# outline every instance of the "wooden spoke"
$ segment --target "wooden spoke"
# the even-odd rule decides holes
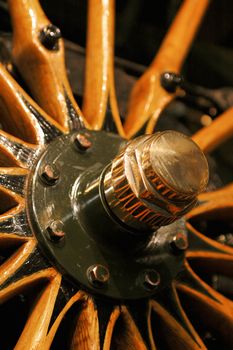
[[[231,219],[233,210],[233,183],[223,188],[210,192],[206,192],[200,195],[199,196],[199,205],[190,211],[186,216],[187,219],[198,218],[204,217],[205,218],[215,218],[218,213],[218,219]]]
[[[20,236],[28,236],[28,237],[32,236],[32,233],[28,223],[27,217],[23,203],[18,205],[9,211],[8,213],[0,215],[0,231],[1,233],[10,234],[14,233]]]
[[[1,63],[0,66],[0,84],[2,88],[0,94],[1,97],[0,102],[1,121],[4,130],[15,136],[20,138],[27,142],[33,143],[38,144],[36,143],[42,144],[61,134],[61,127],[56,123],[41,109],[32,100],[16,82],[7,71]]]
[[[78,292],[69,300],[65,306],[56,319],[51,328],[46,338],[44,345],[44,350],[49,350],[51,346],[56,333],[62,321],[66,314],[73,305],[78,302],[81,304],[87,300],[88,298],[88,296],[83,292]]]
[[[59,32],[55,35],[48,36],[51,29],[51,24],[40,7],[39,1],[35,0],[9,0],[9,6],[13,28],[13,58],[16,65],[29,87],[34,97],[41,107],[67,130],[70,126],[71,129],[82,127],[83,121],[82,114],[73,96],[66,73],[64,59],[64,45],[62,40],[59,36]],[[55,39],[55,42],[48,41]]]
[[[24,329],[15,347],[15,350],[23,350],[26,348],[30,349],[35,350],[43,348],[43,344],[46,338],[47,333],[50,321],[59,289],[61,280],[61,276],[58,274],[48,282],[42,291],[38,299],[35,303],[33,307]]]
[[[140,330],[140,333],[143,339],[143,340],[149,349],[154,350],[156,349],[151,324],[151,305],[150,300],[146,300],[140,301],[139,300],[135,303],[130,304],[132,305],[128,305],[128,309],[131,316],[135,323],[138,330]]]
[[[82,304],[82,308],[79,314],[77,319],[76,326],[73,336],[72,341],[70,348],[71,350],[86,349],[100,350],[99,333],[99,327],[97,311],[93,301],[90,297]]]
[[[193,257],[197,256],[203,257],[203,256],[207,259],[212,257],[212,254],[220,254],[220,256],[223,254],[227,255],[223,258],[228,260],[228,255],[230,260],[232,259],[233,255],[233,248],[229,247],[218,242],[204,235],[197,230],[189,223],[186,224],[188,231],[189,243],[190,245],[188,250],[186,254],[188,258],[189,257]]]
[[[17,248],[17,249],[0,267],[0,285],[1,285],[14,273],[21,267],[29,256],[33,251],[34,250],[36,245],[36,241],[33,239],[27,239],[26,241],[14,235],[8,235],[0,234],[0,250],[7,247],[9,250],[9,245],[12,240],[14,244],[21,245]]]
[[[1,168],[0,166],[0,186],[4,187],[18,194],[23,195],[24,193],[25,188],[25,184],[28,173],[29,173],[27,169],[19,168],[15,167]]]
[[[10,135],[4,131],[0,131],[0,166],[8,166],[12,167],[17,166],[24,168],[28,168],[32,167],[34,161],[37,157],[39,152],[40,152],[39,148]]]
[[[40,283],[45,282],[51,280],[55,277],[57,276],[57,272],[52,268],[48,268],[32,274],[31,274],[16,281],[11,283],[1,290],[0,291],[0,305],[14,296],[17,295],[28,289],[31,289]]]
[[[164,39],[158,53],[147,70],[138,81],[133,88],[129,102],[128,114],[125,125],[125,130],[126,134],[129,138],[138,132],[150,118],[150,121],[147,127],[147,132],[152,133],[161,112],[166,105],[174,98],[174,94],[170,94],[163,89],[160,82],[161,74],[165,72],[179,72],[186,56],[195,34],[209,2],[208,0],[184,0],[182,5],[167,34]]]
[[[230,108],[225,112],[214,120],[210,125],[203,128],[198,131],[192,138],[199,146],[203,151],[203,152],[208,153],[212,151],[222,143],[227,140],[233,136],[233,108]]]
[[[183,310],[179,302],[179,308],[182,309],[183,317],[182,324],[175,318],[170,314],[170,310],[168,310],[162,306],[154,300],[151,301],[152,315],[156,314],[155,321],[151,323],[154,330],[154,337],[156,342],[156,331],[157,331],[163,339],[164,343],[161,345],[166,346],[166,349],[175,349],[180,350],[187,349],[194,350],[207,349],[198,335],[194,330]],[[192,335],[195,334],[195,339],[191,336],[184,326],[184,324],[190,328],[188,329],[192,329]],[[161,332],[162,328],[164,328],[165,332]],[[169,334],[169,337],[166,335]]]
[[[103,349],[106,350],[113,348],[117,350],[119,349],[131,350],[135,349],[146,350],[147,348],[133,320],[126,307],[122,307],[120,308],[116,308],[113,312],[110,318],[106,333]]]
[[[0,187],[0,218],[2,213],[3,214],[8,216],[10,215],[14,215],[16,209],[16,207],[18,212],[22,210],[24,207],[24,202],[22,198],[22,197],[11,191],[1,186]]]
[[[170,286],[166,291],[164,291],[163,295],[157,299],[151,300],[151,307],[152,311],[151,316],[151,323],[152,331],[154,335],[155,343],[157,344],[156,339],[162,348],[181,350],[186,349],[201,350],[206,348],[202,341],[193,327],[186,315],[181,305],[174,286]]]
[[[233,304],[231,301],[224,297],[204,282],[197,276],[186,262],[185,266],[186,268],[186,275],[182,276],[182,281],[177,282],[177,286],[180,291],[185,294],[186,298],[189,300],[191,309],[197,316],[200,324],[202,324],[205,329],[209,329],[219,335],[220,335],[225,344],[228,344],[230,349],[233,345],[233,338],[229,339],[229,334],[232,334],[233,328]]]
[[[93,129],[97,130],[102,128],[105,118],[108,101],[110,104],[111,110],[115,124],[120,135],[125,136],[121,122],[116,99],[114,76],[114,0],[109,0],[105,1],[101,0],[93,1],[89,0],[88,5],[88,22],[87,47],[85,81],[85,85],[83,107],[83,112]]]

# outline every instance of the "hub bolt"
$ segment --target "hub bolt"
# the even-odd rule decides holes
[[[160,283],[160,276],[158,272],[154,270],[149,270],[144,272],[143,280],[143,284],[146,289],[149,290],[153,290],[157,288]]]
[[[46,164],[43,169],[41,173],[41,178],[44,183],[48,185],[55,185],[59,178],[59,174],[60,175],[58,170],[54,164],[50,165],[51,164]]]
[[[64,225],[62,221],[58,220],[55,220],[50,223],[51,224],[47,227],[47,231],[51,240],[55,242],[58,242],[62,240],[60,239],[63,239],[65,235],[64,229]]]
[[[183,233],[179,232],[181,233],[177,233],[174,237],[171,242],[171,246],[174,252],[179,253],[183,252],[184,251],[188,248],[188,241],[187,236]]]
[[[95,287],[100,288],[107,284],[110,276],[108,268],[102,265],[98,264],[97,264],[89,267],[87,271],[87,276],[91,284]]]
[[[75,142],[79,150],[84,151],[85,151],[91,147],[92,145],[92,144],[88,137],[90,135],[86,134],[78,133],[75,138]]]

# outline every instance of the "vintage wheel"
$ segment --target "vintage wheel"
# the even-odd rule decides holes
[[[145,128],[147,134],[153,133],[161,111],[176,95],[176,88],[180,81],[178,74],[198,26],[208,4],[207,0],[185,0],[150,67],[134,86],[129,103],[129,110],[123,127],[119,113],[115,93],[113,68],[114,20],[114,0],[89,1],[85,85],[82,113],[73,97],[64,66],[64,47],[59,29],[52,25],[45,16],[37,0],[8,0],[13,28],[13,62],[33,99],[19,85],[11,65],[0,65],[1,101],[0,161],[0,193],[1,197],[0,240],[1,261],[0,272],[0,308],[1,316],[0,339],[1,349],[105,349],[229,349],[233,347],[233,306],[226,289],[220,288],[222,284],[230,285],[233,272],[233,258],[232,239],[233,185],[200,194],[205,188],[208,178],[207,163],[202,152],[209,153],[233,135],[233,108],[227,110],[212,123],[195,134],[192,138],[199,146],[184,135],[171,131],[142,136],[126,144],[126,139],[141,134]],[[110,108],[117,135],[104,131],[107,104]]]

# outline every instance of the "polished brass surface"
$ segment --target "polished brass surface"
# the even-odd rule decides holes
[[[120,219],[131,227],[143,229],[156,229],[161,226],[170,224],[192,208],[196,203],[197,195],[204,190],[208,182],[208,165],[205,157],[201,150],[193,141],[183,134],[173,131],[166,131],[149,136],[142,136],[130,142],[117,158],[115,158],[110,169],[106,172],[104,183],[106,199],[111,209]]]

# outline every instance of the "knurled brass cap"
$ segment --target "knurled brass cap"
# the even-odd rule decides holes
[[[207,185],[209,176],[207,161],[203,153],[197,145],[188,137],[176,131],[163,131],[150,136],[141,136],[128,143],[119,156],[115,158],[109,171],[106,175],[104,183],[106,198],[111,210],[125,223],[132,227],[140,229],[156,229],[161,226],[166,225],[171,223],[183,215],[195,205],[197,199],[197,195],[205,189]]]

